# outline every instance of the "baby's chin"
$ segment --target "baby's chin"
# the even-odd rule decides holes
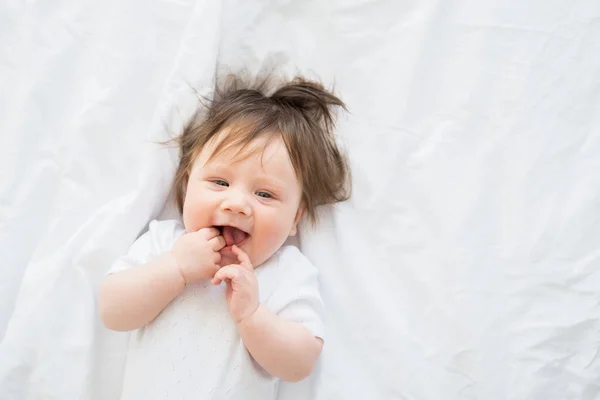
[[[221,261],[217,264],[221,267],[222,267],[233,264],[239,264],[239,262],[238,258],[234,254],[229,251],[222,251],[221,253],[220,251],[221,257]]]
[[[219,267],[222,267],[234,264],[240,264],[238,257],[232,252],[230,248],[225,248],[219,251],[221,258],[220,262],[218,263]],[[258,260],[249,253],[246,249],[242,248],[242,249],[250,258],[253,268],[255,268],[262,264],[264,261],[260,262],[260,254]],[[270,257],[266,257],[267,260]]]

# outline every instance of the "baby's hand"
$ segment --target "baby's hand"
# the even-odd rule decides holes
[[[212,278],[219,269],[218,263],[221,261],[221,256],[218,251],[226,245],[225,239],[220,234],[219,230],[215,228],[204,228],[194,232],[188,233],[181,236],[176,242],[171,252],[175,259],[179,267],[182,276],[187,284],[194,283],[206,279]]]
[[[258,293],[258,283],[253,271],[253,267],[246,253],[234,245],[232,248],[233,253],[238,257],[240,264],[231,264],[220,269],[214,276],[212,283],[217,285],[224,281],[227,283],[226,294],[227,303],[231,314],[236,324],[253,315],[257,309],[259,304]]]

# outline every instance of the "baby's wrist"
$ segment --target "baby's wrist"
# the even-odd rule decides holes
[[[236,322],[237,327],[241,327],[253,324],[256,318],[260,315],[261,311],[260,311],[264,306],[259,302],[255,308],[254,309],[254,310],[248,313],[237,321]]]
[[[176,258],[172,251],[167,251],[165,254],[167,258],[169,261],[169,267],[174,270],[175,270],[177,274],[181,280],[183,286],[186,286],[188,282],[179,263]]]

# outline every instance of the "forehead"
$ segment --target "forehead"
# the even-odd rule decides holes
[[[295,170],[292,164],[286,147],[281,136],[276,133],[266,133],[250,139],[240,134],[241,132],[237,130],[224,129],[212,138],[203,148],[197,158],[198,163],[204,166],[223,164],[229,165],[236,164],[254,165],[259,164],[264,171],[269,172],[285,173],[287,175],[292,174],[292,178],[296,178]]]

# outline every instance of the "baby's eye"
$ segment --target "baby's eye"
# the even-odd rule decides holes
[[[264,192],[257,192],[256,195],[260,197],[268,199],[273,197],[272,196],[270,193]]]
[[[228,187],[229,185],[226,181],[222,180],[213,180],[213,184],[214,183],[220,186]]]

